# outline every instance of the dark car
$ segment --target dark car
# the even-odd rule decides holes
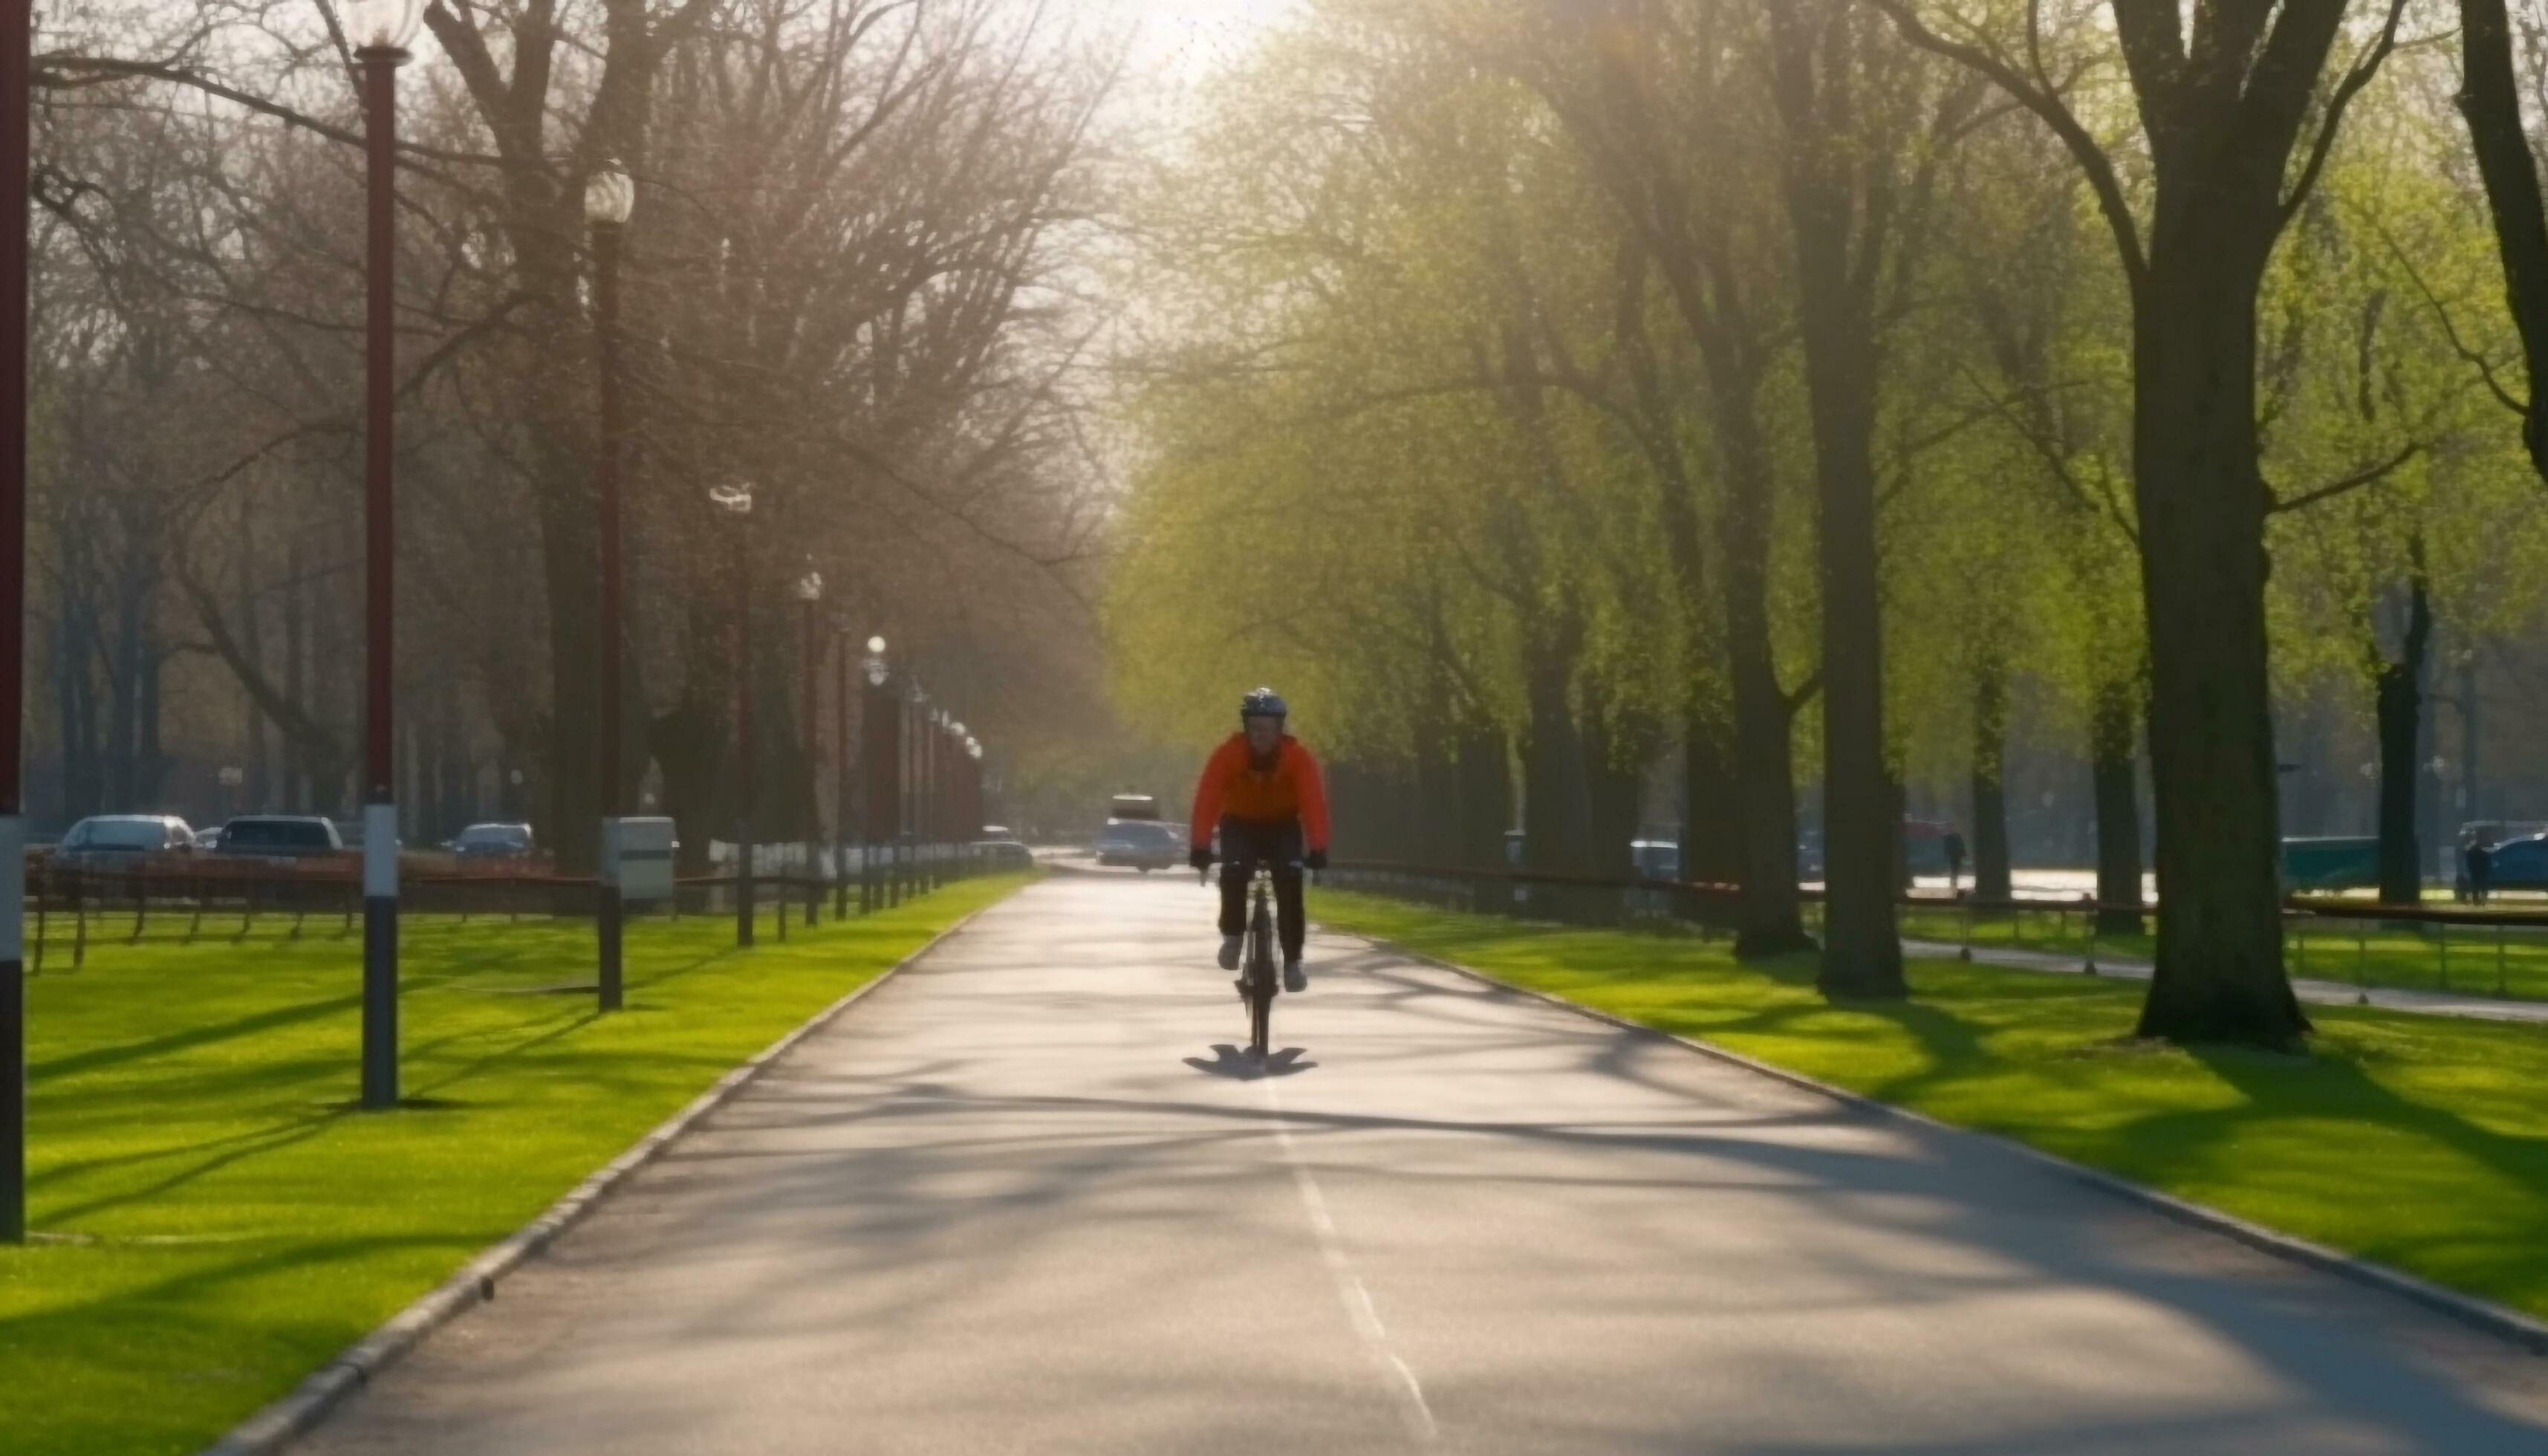
[[[133,867],[151,856],[194,850],[196,836],[181,818],[158,815],[102,815],[84,818],[73,825],[47,859],[52,867],[89,869]]]
[[[1135,867],[1143,872],[1175,866],[1184,861],[1186,854],[1185,838],[1174,829],[1161,823],[1137,820],[1118,820],[1107,825],[1096,837],[1094,847],[1100,865]]]
[[[2492,847],[2488,886],[2489,890],[2548,890],[2548,833],[2504,841]]]
[[[323,817],[307,816],[258,815],[232,818],[224,827],[218,853],[227,856],[278,859],[316,858],[342,854],[345,846],[334,824]]]
[[[524,823],[484,823],[467,826],[446,848],[463,859],[512,859],[529,858],[535,851],[535,842],[531,826]]]

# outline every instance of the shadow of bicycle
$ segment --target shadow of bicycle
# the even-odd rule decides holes
[[[1214,1058],[1208,1061],[1198,1056],[1183,1057],[1184,1063],[1206,1074],[1243,1081],[1294,1075],[1315,1068],[1319,1063],[1304,1059],[1306,1049],[1298,1047],[1284,1048],[1261,1060],[1228,1044],[1214,1046]]]

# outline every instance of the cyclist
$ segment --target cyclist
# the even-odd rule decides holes
[[[1218,828],[1223,862],[1220,965],[1232,971],[1238,967],[1245,930],[1247,889],[1259,864],[1270,864],[1274,879],[1286,990],[1306,990],[1303,869],[1325,869],[1330,825],[1321,773],[1314,755],[1285,729],[1288,705],[1268,686],[1246,693],[1240,708],[1242,729],[1216,749],[1201,774],[1192,811],[1190,861],[1199,871],[1215,861],[1210,838]]]

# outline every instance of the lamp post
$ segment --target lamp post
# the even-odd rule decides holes
[[[946,738],[948,734],[948,710],[932,708],[920,734],[920,840],[923,844],[923,863],[920,866],[920,888],[938,891],[938,845],[946,834],[946,785],[938,781],[938,772],[946,761]]]
[[[755,909],[754,825],[757,795],[757,760],[752,711],[752,646],[750,596],[749,520],[753,502],[753,488],[746,483],[712,488],[709,500],[734,521],[733,584],[737,624],[736,650],[738,791],[737,858],[738,875],[736,943],[740,949],[754,945]]]
[[[816,613],[823,596],[824,583],[819,572],[809,568],[796,584],[796,594],[801,607],[800,683],[800,733],[807,853],[804,921],[808,928],[818,923],[822,896],[820,879],[814,875],[812,850],[822,837],[818,787],[817,721],[818,673]]]
[[[896,803],[885,774],[891,762],[888,751],[898,725],[897,708],[886,688],[891,672],[886,660],[887,642],[882,636],[871,636],[866,643],[868,654],[862,666],[865,683],[860,715],[862,778],[861,839],[861,913],[869,915],[881,906],[885,891],[875,866],[875,849],[886,837],[885,813]]]
[[[23,953],[25,832],[22,766],[26,555],[32,36],[34,23],[32,0],[8,0],[0,38],[0,203],[5,203],[7,221],[0,225],[0,572],[6,575],[0,586],[0,1244],[21,1244],[25,1238],[26,1030]]]
[[[962,813],[961,773],[964,762],[963,750],[969,736],[964,723],[952,717],[947,733],[944,779],[947,787],[945,820],[951,866],[960,865],[973,836],[965,829]]]
[[[835,703],[834,726],[835,795],[831,837],[833,912],[836,922],[848,918],[848,861],[852,800],[852,768],[850,719],[851,683],[850,665],[851,631],[845,620],[836,619],[834,626]]]
[[[930,890],[930,738],[939,715],[926,691],[912,691],[912,895],[927,895]]]
[[[986,817],[982,792],[982,763],[985,747],[976,739],[968,738],[965,747],[968,764],[965,770],[966,779],[966,822],[969,834],[978,838]]]
[[[921,824],[921,799],[919,779],[921,740],[925,735],[927,692],[915,681],[911,681],[899,716],[897,778],[901,807],[897,816],[901,831],[896,854],[898,871],[894,903],[917,894],[917,840]]]
[[[598,1007],[602,1012],[618,1011],[623,1003],[622,961],[624,890],[620,869],[620,824],[624,811],[623,746],[624,593],[620,459],[623,426],[619,389],[619,258],[623,229],[633,211],[636,190],[629,175],[606,161],[588,182],[584,204],[592,243],[599,432],[595,457],[600,576],[599,743],[597,761],[601,836],[597,918]]]
[[[395,514],[394,510],[395,346],[394,332],[396,76],[421,18],[422,0],[348,0],[347,16],[363,79],[368,167],[367,322],[365,500],[366,616],[363,1023],[361,1106],[372,1111],[392,1108],[398,1103],[398,818],[394,788]]]

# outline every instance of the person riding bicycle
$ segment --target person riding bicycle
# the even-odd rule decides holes
[[[1259,865],[1270,865],[1273,874],[1286,990],[1306,990],[1303,871],[1326,868],[1330,824],[1321,772],[1316,757],[1285,729],[1289,706],[1268,686],[1246,693],[1240,708],[1242,731],[1223,743],[1210,757],[1197,786],[1190,826],[1190,861],[1198,870],[1208,869],[1215,858],[1210,839],[1218,829],[1223,859],[1220,965],[1232,971],[1238,967],[1246,924],[1248,887]]]

